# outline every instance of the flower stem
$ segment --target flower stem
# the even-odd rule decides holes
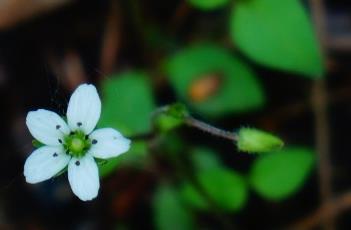
[[[182,119],[185,125],[196,128],[210,134],[226,139],[233,141],[238,141],[238,135],[234,132],[229,131],[218,128],[213,126],[209,124],[194,118],[189,114],[185,107],[181,107],[176,113],[177,114],[171,114],[171,116],[174,116]],[[153,121],[157,120],[157,116],[163,113],[167,113],[173,108],[175,104],[171,105],[167,105],[156,109],[151,116]]]
[[[190,116],[189,116],[185,118],[185,124],[187,124],[187,125],[198,129],[211,134],[215,136],[222,137],[220,138],[228,139],[233,141],[237,141],[238,139],[238,137],[236,133],[220,129],[202,121],[196,119]]]

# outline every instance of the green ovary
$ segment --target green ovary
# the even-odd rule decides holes
[[[84,149],[85,145],[84,146],[84,141],[82,141],[82,140],[78,138],[74,138],[73,140],[72,138],[71,145],[69,146],[72,152],[80,152]]]
[[[65,137],[65,142],[64,146],[66,151],[66,153],[78,158],[84,156],[89,149],[91,145],[90,139],[86,137],[86,136],[84,133],[80,132],[74,132],[69,135]]]

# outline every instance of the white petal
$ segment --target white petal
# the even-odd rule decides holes
[[[130,140],[122,136],[119,132],[114,129],[110,128],[104,128],[96,130],[89,135],[89,137],[92,141],[92,143],[91,147],[89,151],[94,157],[99,158],[105,159],[118,156],[119,155],[129,150],[130,146]],[[94,144],[95,140],[97,144]]]
[[[63,147],[59,146],[43,146],[32,153],[27,159],[24,166],[24,175],[27,182],[32,184],[44,181],[51,178],[63,169],[68,163],[71,157],[65,154]]]
[[[96,163],[93,157],[89,153],[83,157],[79,159],[76,158],[72,158],[68,166],[68,177],[73,193],[77,196],[83,201],[91,200],[97,196],[100,187],[99,180],[98,168]]]
[[[32,111],[27,114],[26,121],[27,126],[32,136],[41,142],[48,145],[60,145],[59,139],[63,140],[62,139],[64,134],[68,134],[70,131],[67,125],[63,119],[57,114],[51,111],[46,110],[40,109],[36,111]]]
[[[88,84],[82,84],[74,91],[71,97],[68,105],[67,114],[67,118],[69,127],[74,131],[79,129],[83,131],[88,134],[94,129],[100,117],[101,109],[101,102],[95,86]]]

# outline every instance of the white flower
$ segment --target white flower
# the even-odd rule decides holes
[[[129,150],[130,146],[130,140],[125,138],[117,131],[111,128],[103,128],[93,131],[99,119],[101,111],[101,102],[96,89],[93,85],[81,84],[72,95],[69,102],[67,112],[67,124],[60,116],[53,112],[47,110],[41,109],[29,112],[26,119],[26,123],[29,130],[33,137],[45,145],[35,150],[27,159],[24,166],[24,175],[27,182],[32,184],[44,181],[54,176],[68,165],[68,179],[73,192],[77,196],[83,201],[92,200],[97,196],[100,186],[98,168],[94,158],[106,159],[117,156]]]

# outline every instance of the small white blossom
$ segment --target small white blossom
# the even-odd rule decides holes
[[[41,109],[29,112],[26,119],[26,123],[29,130],[33,137],[45,145],[35,150],[27,159],[24,166],[24,175],[27,182],[32,184],[41,182],[51,178],[68,166],[68,179],[72,190],[74,194],[84,201],[91,200],[97,196],[100,187],[98,167],[95,158],[106,159],[117,156],[129,150],[130,146],[130,140],[124,137],[117,131],[111,128],[103,128],[93,131],[100,117],[101,109],[101,102],[96,89],[93,85],[86,84],[82,84],[75,90],[70,99],[67,111],[67,123],[57,114],[47,110]]]

